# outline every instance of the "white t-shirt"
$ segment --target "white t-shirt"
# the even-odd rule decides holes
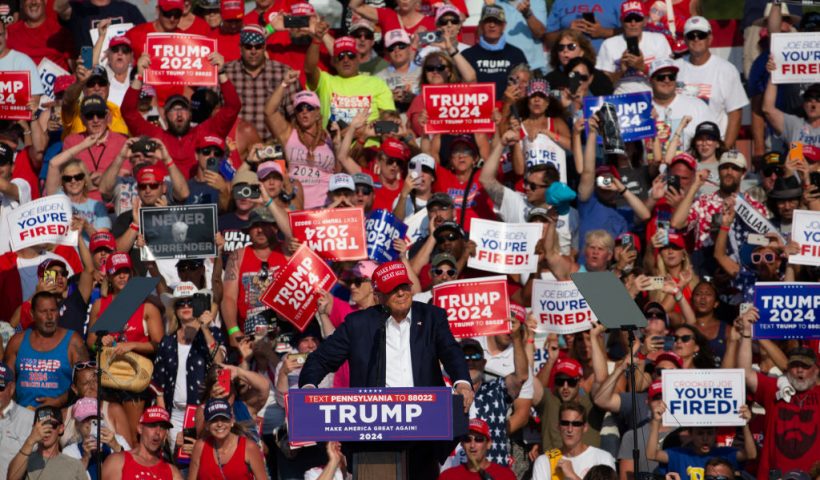
[[[498,214],[503,221],[509,223],[526,223],[526,217],[533,206],[529,204],[521,193],[512,190],[504,186],[504,195],[502,203],[500,207],[496,206],[498,210]],[[574,245],[577,249],[577,241],[573,243],[573,238],[577,236],[577,229],[578,225],[577,216],[577,211],[572,207],[570,212],[564,215],[558,216],[557,230],[561,252],[562,255],[568,255]]]
[[[10,49],[7,55],[0,59],[0,71],[30,71],[31,96],[43,95],[44,91],[36,65],[29,56],[16,50]]]
[[[605,72],[614,73],[620,71],[620,60],[627,47],[626,39],[622,34],[604,40],[598,54],[596,68]],[[639,43],[639,48],[643,55],[647,69],[653,60],[663,58],[671,58],[672,54],[671,49],[664,35],[657,33],[643,31]],[[633,69],[629,69],[615,86],[615,94],[651,91],[648,76],[645,72],[639,72]]]
[[[20,205],[31,201],[31,189],[29,183],[22,179],[18,178],[14,178],[10,180],[18,189],[18,195],[19,201],[16,201],[0,193],[0,255],[11,250],[11,233],[6,218],[9,213]]]
[[[124,97],[130,85],[130,80],[129,80],[132,66],[129,68],[124,82],[120,82],[116,79],[116,75],[110,67],[106,65],[107,76],[110,82],[109,89],[109,94],[107,100],[119,106],[121,106]]]
[[[716,122],[714,114],[702,100],[688,96],[677,94],[671,103],[665,107],[660,105],[653,101],[653,106],[657,114],[657,120],[662,121],[670,127],[670,131],[674,132],[677,128],[681,120],[687,115],[692,117],[692,120],[683,131],[681,141],[681,147],[687,150],[691,141],[694,136],[697,125],[705,121],[709,121]]]
[[[704,65],[696,66],[686,59],[679,59],[675,62],[679,69],[677,80],[679,84],[678,95],[683,94],[699,98],[706,103],[717,119],[717,123],[724,139],[728,122],[728,113],[742,108],[749,104],[749,100],[741,83],[739,72],[731,63],[713,54]],[[685,85],[680,89],[680,83]]]
[[[192,345],[190,344],[182,344],[178,342],[178,364],[173,399],[174,405],[180,408],[184,408],[187,403],[187,361]]]
[[[599,465],[606,465],[616,470],[615,461],[612,455],[605,451],[595,447],[589,446],[583,453],[575,457],[565,457],[571,462],[574,471],[577,476],[583,478],[592,467]],[[545,454],[538,456],[533,466],[532,480],[550,480],[552,476],[549,459]]]

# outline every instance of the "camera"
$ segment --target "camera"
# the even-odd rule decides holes
[[[283,151],[281,145],[269,145],[262,148],[257,149],[257,155],[260,160],[278,159],[283,157]]]
[[[258,184],[249,185],[251,184],[244,184],[242,185],[238,185],[234,187],[233,192],[234,196],[244,199],[255,199],[261,197],[261,190]]]
[[[442,32],[438,31],[429,31],[417,33],[420,45],[428,45],[434,43],[438,43],[442,41],[443,37]]]
[[[612,178],[610,177],[598,176],[596,179],[596,185],[599,187],[607,187],[611,185],[612,185]]]

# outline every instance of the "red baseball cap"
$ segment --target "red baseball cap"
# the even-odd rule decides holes
[[[160,10],[166,12],[174,10],[179,10],[184,11],[184,0],[158,0],[157,5]]]
[[[648,390],[648,394],[649,400],[653,399],[657,396],[662,394],[662,380],[658,379],[653,382],[650,386]]]
[[[376,290],[384,294],[388,294],[400,286],[412,283],[404,263],[400,261],[394,261],[381,264],[373,273],[372,279],[375,283],[374,286]]]
[[[468,431],[478,433],[485,436],[485,437],[490,438],[490,430],[488,424],[483,419],[479,418],[472,418],[469,422]]]
[[[162,182],[164,177],[156,166],[152,165],[143,167],[139,170],[136,176],[138,184],[149,183],[158,183]]]
[[[680,356],[673,352],[669,351],[664,351],[657,356],[654,361],[655,366],[662,361],[669,361],[675,364],[679,368],[683,368],[683,360]]]
[[[200,149],[214,146],[220,148],[224,153],[225,149],[225,143],[223,139],[217,136],[213,135],[203,135],[197,139],[195,149]]]
[[[306,2],[301,2],[292,4],[290,8],[291,14],[295,16],[312,16],[316,14],[315,8],[310,4]]]
[[[381,152],[387,156],[393,158],[397,158],[405,162],[409,160],[410,156],[410,150],[404,143],[397,139],[388,136],[381,144]]]
[[[621,176],[616,167],[608,165],[603,165],[597,167],[595,171],[596,176],[608,174],[621,181]]]
[[[697,162],[695,158],[689,153],[681,152],[674,156],[671,163],[670,162],[670,167],[677,163],[683,163],[690,169],[694,171],[697,170]]]
[[[116,241],[114,236],[111,232],[105,231],[99,231],[90,237],[89,249],[92,253],[101,248],[106,248],[112,251],[116,251]]]
[[[156,406],[146,408],[139,420],[139,423],[144,425],[149,424],[161,424],[166,428],[172,428],[172,424],[170,420],[170,415],[163,407]]]
[[[621,12],[620,17],[622,21],[627,15],[632,14],[640,15],[643,19],[645,17],[642,6],[641,2],[636,0],[625,1],[621,6]]]
[[[37,272],[38,278],[41,278],[47,270],[54,266],[60,266],[67,274],[68,270],[67,266],[64,261],[54,258],[48,258],[42,262],[38,265]]]
[[[125,268],[132,269],[133,267],[130,256],[126,253],[122,252],[116,252],[107,257],[106,262],[105,269],[109,275],[113,275],[118,271]]]
[[[686,250],[686,244],[684,236],[682,234],[673,232],[668,232],[668,246],[676,247],[681,249]]]
[[[559,374],[563,374],[568,376],[571,378],[580,378],[583,374],[583,369],[580,363],[576,360],[569,358],[566,358],[559,360],[555,368],[556,375]]]
[[[63,92],[71,86],[75,81],[75,77],[72,75],[62,75],[55,78],[54,89],[54,93],[55,95],[59,94]]]
[[[122,45],[125,45],[132,49],[132,44],[131,40],[127,37],[123,35],[117,36],[112,38],[109,43],[109,49]]]
[[[356,43],[355,39],[349,36],[345,36],[339,38],[334,41],[333,50],[333,55],[336,56],[344,52],[349,52],[357,54]]]
[[[222,0],[220,7],[220,13],[223,20],[233,20],[242,19],[244,16],[244,5],[242,1],[238,0]]]

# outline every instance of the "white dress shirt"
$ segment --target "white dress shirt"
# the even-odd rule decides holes
[[[414,387],[410,340],[411,312],[408,312],[407,317],[399,322],[392,316],[387,320],[385,350],[386,357],[385,384],[386,387]]]

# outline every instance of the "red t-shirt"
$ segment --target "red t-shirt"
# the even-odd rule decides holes
[[[240,34],[224,34],[221,29],[214,29],[209,32],[209,37],[217,40],[217,51],[223,56],[226,63],[237,60],[241,57],[240,44]]]
[[[410,26],[402,26],[398,15],[395,10],[388,8],[377,8],[378,16],[378,23],[382,32],[387,32],[396,29],[404,29],[410,36],[418,31],[436,31],[435,16],[425,16],[417,24]]]
[[[805,392],[793,394],[789,403],[776,400],[777,379],[757,373],[758,385],[753,398],[766,409],[763,449],[759,458],[758,478],[767,479],[770,468],[776,468],[784,472],[795,470],[802,470],[808,472],[820,456],[820,442],[817,438],[820,427],[820,387],[816,386]]]
[[[126,37],[130,39],[132,43],[133,58],[137,59],[141,56],[145,49],[148,34],[157,32],[154,22],[147,22],[135,26],[126,32]],[[175,32],[179,32],[177,29]]]
[[[480,480],[482,477],[476,472],[469,471],[465,463],[448,469],[441,473],[438,480]],[[485,470],[494,480],[516,480],[515,474],[508,468],[491,462]]]
[[[193,34],[205,36],[208,36],[211,30],[211,28],[207,22],[201,18],[196,15],[192,24],[186,29],[180,29],[181,32],[188,34]]]
[[[74,57],[74,39],[70,32],[61,26],[55,18],[47,17],[39,27],[29,28],[22,20],[8,26],[8,46],[29,56],[37,66],[43,58],[48,58],[64,69],[69,70],[68,59]]]
[[[37,171],[31,162],[31,158],[29,155],[29,149],[25,148],[18,153],[15,159],[12,172],[12,178],[17,178],[25,180],[30,185],[31,195],[31,201],[40,198],[40,191],[39,168]]]
[[[463,226],[469,232],[469,223],[473,217],[477,217],[490,220],[496,220],[496,216],[493,211],[493,205],[489,196],[479,181],[479,174],[477,171],[473,176],[469,193],[467,197],[467,205],[468,209],[465,216],[465,222]],[[460,219],[460,212],[463,202],[464,192],[467,187],[466,182],[460,182],[453,172],[438,165],[436,167],[436,180],[433,185],[433,191],[447,193],[453,199],[456,212],[456,220]]]
[[[114,132],[109,131],[107,141],[101,145],[97,145],[81,151],[75,157],[82,160],[90,174],[97,173],[101,176],[120,152],[127,139],[124,135]],[[64,141],[63,150],[65,150],[80,143],[86,138],[87,132],[68,135]],[[95,189],[88,192],[88,197],[97,200],[102,200],[99,190]],[[131,167],[130,162],[126,161],[121,170],[122,173],[131,172]]]

